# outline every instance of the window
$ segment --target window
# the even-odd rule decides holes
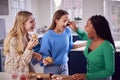
[[[105,0],[105,6],[104,7],[105,11],[104,9],[105,15],[108,19],[110,23],[112,34],[115,36],[113,36],[115,40],[120,40],[120,35],[119,37],[120,33],[120,1],[116,0]]]
[[[113,32],[116,33],[120,33],[120,2],[115,2],[111,3],[113,4],[111,7],[111,13],[112,11],[111,16],[112,24],[113,28]]]
[[[25,1],[27,0],[12,0],[12,15],[13,19],[14,19],[18,11],[20,11],[25,9]]]
[[[0,15],[8,15],[9,14],[8,5],[8,0],[0,0]]]
[[[57,4],[57,0],[51,0],[52,11],[52,15],[50,16],[53,16],[54,12],[58,9],[62,9],[66,10],[69,14],[70,15],[70,19],[75,20],[81,20],[82,18],[82,0],[58,0],[58,2]]]

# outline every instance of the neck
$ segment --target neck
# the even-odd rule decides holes
[[[94,42],[101,41],[105,41],[103,39],[99,37],[96,37],[94,38],[93,39]]]
[[[54,31],[59,34],[60,34],[64,31],[59,31],[61,30],[55,28]]]

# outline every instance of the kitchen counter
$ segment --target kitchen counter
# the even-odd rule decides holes
[[[115,41],[116,52],[120,52],[120,41]],[[82,48],[73,49],[70,51],[84,51],[85,47],[80,47]],[[82,40],[78,40],[73,43],[76,44],[87,42]]]

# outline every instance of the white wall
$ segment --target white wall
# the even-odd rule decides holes
[[[93,15],[94,15],[98,14],[99,16],[99,14],[102,15],[103,15],[103,0],[83,0],[83,20],[81,24],[81,25],[83,28],[86,23],[87,19],[91,17]]]
[[[31,7],[32,9],[31,10],[33,13],[35,17],[37,25],[36,23],[37,28],[38,27],[42,27],[51,25],[50,24],[50,0],[31,0]]]
[[[51,15],[50,9],[51,11],[50,4],[50,0],[27,0],[28,3],[26,4],[27,6],[27,10],[31,11],[31,13],[32,11],[36,19],[36,24],[37,28],[40,27],[42,27],[46,25],[49,26],[51,22],[50,23],[51,18],[50,14]],[[79,24],[83,27],[86,23],[87,19],[94,14],[99,14],[103,15],[103,0],[83,0],[83,22]],[[1,18],[5,18],[6,24],[6,32],[8,32],[11,28],[11,27],[13,24],[11,9],[12,2],[11,1],[13,0],[9,0],[9,15],[4,16],[0,16],[0,18],[3,17]]]
[[[36,17],[37,26],[39,27],[43,27],[45,25],[49,26],[50,25],[51,15],[50,17],[51,13],[50,9],[51,11],[50,0],[32,0],[31,5],[32,3],[31,8],[32,6],[32,11]],[[82,26],[84,26],[86,23],[87,19],[93,15],[98,14],[103,15],[103,0],[83,0],[83,19],[82,23],[79,24]]]
[[[51,22],[51,13],[50,9],[51,11],[50,0],[31,0],[31,6],[33,14],[35,15],[36,21],[37,25],[36,23],[37,28],[42,27],[46,25],[49,26]],[[78,24],[81,25],[79,26],[83,28],[86,23],[87,19],[93,15],[98,14],[103,15],[103,0],[83,0],[83,19],[82,23]]]

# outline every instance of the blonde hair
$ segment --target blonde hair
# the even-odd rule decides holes
[[[8,34],[4,41],[4,54],[7,55],[5,54],[9,53],[9,49],[10,43],[9,43],[11,38],[15,37],[17,41],[17,45],[18,44],[20,45],[16,47],[18,48],[16,48],[19,55],[23,53],[23,48],[24,48],[22,40],[23,36],[25,33],[25,29],[24,25],[25,23],[29,18],[32,14],[31,12],[27,11],[21,11],[17,13],[16,18],[14,24],[12,28]]]

